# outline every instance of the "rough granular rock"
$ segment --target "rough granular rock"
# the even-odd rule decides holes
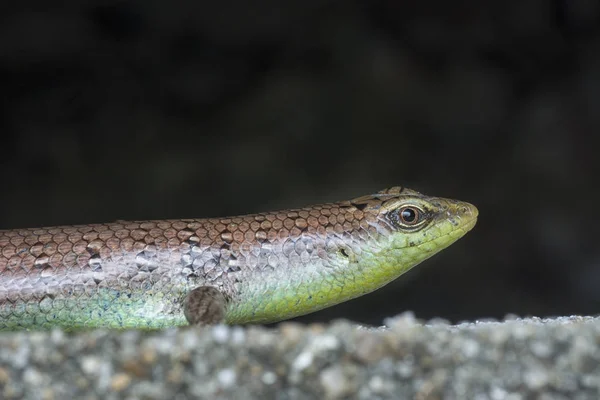
[[[408,313],[388,320],[383,328],[364,328],[346,321],[336,321],[328,325],[304,325],[283,322],[278,328],[216,326],[203,328],[172,329],[154,332],[101,330],[73,333],[59,331],[3,333],[0,337],[0,399],[61,399],[68,398],[105,399],[166,399],[209,398],[312,399],[317,398],[406,399],[600,399],[600,319],[589,317],[568,317],[552,319],[514,319],[501,322],[487,322],[450,325],[441,321],[419,322]]]

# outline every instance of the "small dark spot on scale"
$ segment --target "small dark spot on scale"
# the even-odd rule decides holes
[[[367,207],[367,203],[362,203],[358,204],[356,203],[352,203],[353,206],[360,211],[365,211],[363,210]]]
[[[228,268],[227,272],[238,272],[242,269],[238,266],[232,266],[228,267]]]
[[[409,242],[409,247],[414,247],[415,245],[416,244],[412,241]]]

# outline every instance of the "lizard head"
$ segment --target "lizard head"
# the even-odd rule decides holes
[[[430,197],[409,189],[398,187],[394,187],[372,195],[359,198],[350,202],[355,206],[363,209],[365,214],[366,228],[374,239],[363,242],[363,249],[367,249],[359,260],[372,276],[373,280],[384,284],[389,282],[421,262],[449,246],[473,228],[477,221],[478,211],[474,205],[461,201],[437,197]]]

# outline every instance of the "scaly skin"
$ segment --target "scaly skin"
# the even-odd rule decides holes
[[[183,312],[184,299],[192,289],[202,286],[216,287],[226,298],[225,322],[232,324],[273,322],[312,312],[368,293],[390,282],[417,264],[450,245],[471,229],[476,223],[477,209],[468,203],[422,195],[409,189],[396,187],[352,200],[291,210],[227,218],[129,222],[0,231],[0,330],[60,327],[68,329],[88,327],[135,328],[160,328],[188,324]],[[418,225],[410,226],[403,222],[401,210],[406,206],[417,213]]]

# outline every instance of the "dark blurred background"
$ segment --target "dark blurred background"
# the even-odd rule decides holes
[[[538,0],[452,1],[346,0],[106,1],[76,0],[57,3],[24,0],[0,5],[0,229],[113,221],[119,219],[154,219],[235,215],[351,198],[397,184],[429,194],[457,198],[478,205],[480,222],[464,239],[385,288],[367,296],[300,319],[319,322],[341,317],[372,324],[408,309],[421,318],[439,317],[454,321],[502,317],[507,314],[544,316],[598,313],[600,309],[599,188],[600,68],[600,3],[596,0]]]

